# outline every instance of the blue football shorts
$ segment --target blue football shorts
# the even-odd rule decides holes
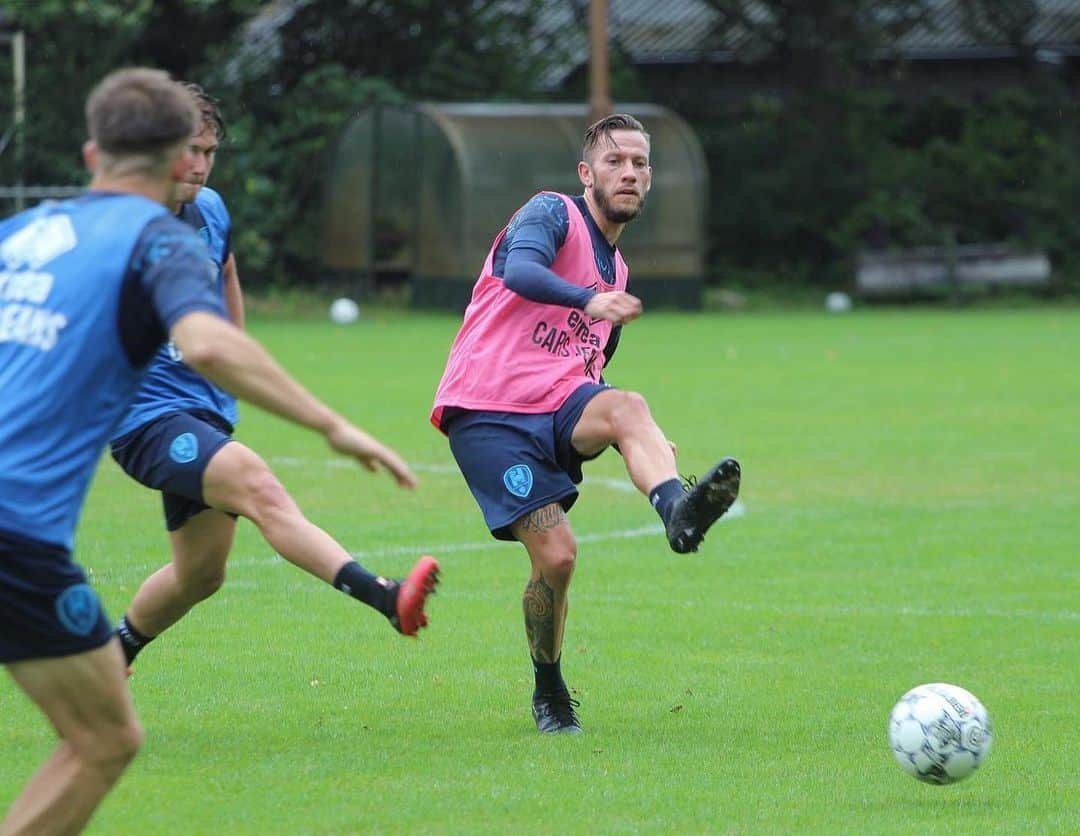
[[[209,507],[203,500],[202,480],[205,470],[214,454],[232,439],[233,426],[219,415],[205,411],[168,413],[148,422],[112,442],[111,452],[114,459],[128,475],[145,486],[161,492],[167,531],[174,531],[180,528],[192,517]]]
[[[443,424],[454,456],[467,484],[480,507],[489,530],[497,540],[515,540],[510,528],[514,522],[535,510],[558,501],[567,512],[579,496],[575,486],[582,481],[582,463],[597,456],[583,457],[571,445],[572,434],[587,404],[598,394],[612,387],[604,384],[583,384],[571,394],[557,412],[536,414],[453,410]]]
[[[0,531],[0,664],[88,652],[106,644],[113,635],[112,626],[102,607],[97,593],[89,586],[85,573],[73,560],[67,548],[42,543],[8,532]]]

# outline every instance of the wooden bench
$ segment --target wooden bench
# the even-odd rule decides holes
[[[1051,264],[1046,255],[1038,252],[1020,252],[1006,244],[977,244],[948,247],[931,247],[894,251],[864,251],[858,255],[856,267],[856,291],[863,298],[881,298],[918,295],[959,295],[968,290],[995,287],[1035,288],[1047,285],[1051,277]]]

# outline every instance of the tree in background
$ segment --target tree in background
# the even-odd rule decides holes
[[[1077,104],[1057,80],[1044,72],[1024,71],[1015,87],[979,100],[923,89],[922,96],[899,93],[888,74],[870,72],[903,36],[917,27],[933,27],[938,0],[702,0],[718,12],[716,36],[736,45],[736,59],[754,67],[769,68],[790,82],[780,90],[719,102],[707,98],[709,65],[700,66],[701,81],[672,105],[690,119],[704,142],[712,174],[710,258],[716,280],[738,284],[845,283],[851,279],[850,259],[860,248],[941,244],[947,235],[963,242],[1013,240],[1047,249],[1065,273],[1077,274],[1076,235],[1064,221],[1080,172],[1075,156],[1066,151],[1076,131]],[[989,42],[1010,45],[1033,67],[1028,33],[1038,11],[1035,0],[963,0],[955,11],[969,31]],[[886,68],[902,78],[905,62],[896,54]]]
[[[698,0],[717,11],[713,43],[735,44],[736,59],[753,75],[786,80],[782,88],[732,98],[705,57],[676,82],[661,87],[614,43],[611,51],[614,95],[621,100],[656,100],[677,110],[697,130],[711,169],[710,281],[726,283],[835,284],[850,278],[849,257],[862,247],[940,243],[946,229],[962,242],[1012,238],[1046,249],[1080,286],[1080,233],[1071,221],[1080,191],[1077,101],[1053,75],[1040,70],[1028,36],[1039,6],[1036,0],[959,0],[949,7],[968,29],[994,42],[1012,44],[1028,61],[1029,71],[1016,86],[978,101],[923,90],[918,97],[898,95],[888,75],[867,73],[867,55],[884,56],[912,27],[928,25],[941,0]],[[201,83],[221,99],[231,131],[215,177],[236,217],[236,248],[243,252],[247,283],[319,280],[322,192],[328,157],[346,120],[370,103],[414,100],[586,100],[580,77],[561,91],[544,90],[540,81],[570,62],[559,25],[583,31],[588,0],[92,0],[17,0],[5,6],[7,21],[28,33],[28,114],[23,182],[55,185],[85,183],[78,147],[84,134],[82,104],[89,87],[109,70],[124,64],[149,63]],[[11,113],[11,64],[0,60],[0,114]],[[11,146],[0,157],[0,183],[16,180]],[[897,59],[888,70],[902,76],[905,63]]]
[[[535,36],[535,3],[524,0],[350,0],[295,0],[276,4],[247,25],[240,37],[222,46],[205,84],[220,94],[232,122],[234,139],[217,180],[237,213],[238,247],[244,251],[247,268],[273,281],[318,280],[322,198],[328,158],[347,120],[366,105],[414,100],[526,100],[538,98],[537,79],[560,54],[555,37],[539,39]]]
[[[5,10],[7,27],[24,30],[27,41],[26,117],[23,182],[42,184],[82,184],[86,178],[79,150],[85,132],[83,105],[90,88],[109,71],[123,65],[150,64],[183,77],[205,61],[208,49],[231,34],[260,4],[255,0],[125,0],[97,0],[75,3],[68,0],[23,0],[8,4]],[[0,62],[0,110],[6,123],[12,104],[10,61]],[[10,146],[0,158],[0,182],[11,183],[16,179]]]
[[[842,224],[851,206],[866,192],[866,175],[881,148],[869,127],[859,124],[856,111],[875,96],[862,89],[862,60],[875,49],[887,50],[895,41],[928,19],[931,0],[710,0],[702,0],[717,12],[711,43],[730,45],[738,62],[749,67],[770,67],[777,89],[718,102],[693,91],[673,105],[698,128],[711,169],[710,261],[719,280],[744,284],[834,282],[845,268],[828,233]],[[704,64],[705,88],[712,68]]]
[[[913,28],[929,19],[934,0],[774,0],[701,0],[718,13],[715,29],[723,33],[739,32],[737,53],[740,59],[752,63],[769,59],[791,69],[791,75],[806,91],[835,90],[855,82],[857,76],[856,64],[868,51],[888,47]]]
[[[536,3],[526,0],[280,0],[271,4],[254,0],[98,0],[76,3],[63,0],[18,3],[9,14],[9,23],[26,31],[29,43],[28,116],[23,182],[46,184],[79,184],[85,180],[78,148],[83,132],[82,104],[89,87],[109,70],[124,64],[147,63],[200,83],[221,100],[231,130],[215,183],[226,193],[236,217],[237,249],[242,250],[249,283],[317,278],[319,224],[325,157],[345,121],[366,104],[428,98],[437,100],[536,99],[538,76],[560,56],[557,36],[538,38],[534,30]],[[0,64],[0,108],[10,113],[10,68]],[[13,154],[0,155],[0,182],[15,181]]]

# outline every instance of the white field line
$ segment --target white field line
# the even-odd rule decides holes
[[[836,618],[849,616],[866,617],[962,618],[969,619],[983,618],[1018,619],[1042,622],[1080,622],[1080,612],[1067,610],[1061,611],[1016,610],[966,608],[892,607],[868,607],[860,605],[781,605],[759,604],[734,601],[720,601],[714,603],[718,608],[751,612],[765,612],[786,615],[791,614],[819,616]]]
[[[350,469],[358,466],[353,462],[345,458],[324,459],[321,463],[302,457],[290,457],[280,456],[268,459],[270,466],[295,467],[325,466],[330,469]],[[619,478],[591,476],[586,476],[583,485],[604,487],[618,492],[632,494],[637,493],[637,490],[627,477]],[[415,472],[457,476],[460,472],[456,465],[418,463],[409,465]],[[737,501],[726,514],[724,520],[745,516],[745,507],[741,501]]]
[[[483,541],[448,543],[424,546],[398,546],[356,551],[351,552],[355,559],[361,560],[369,558],[427,553],[435,555],[464,552],[483,551],[515,545],[507,541],[499,541],[492,538]],[[657,523],[635,528],[603,532],[578,534],[574,537],[579,544],[586,544],[616,540],[631,539],[662,534],[664,530],[662,525]]]
[[[757,603],[714,598],[709,600],[708,606],[719,611],[761,613],[782,616],[796,615],[830,619],[856,618],[996,619],[1005,621],[1016,620],[1040,623],[1080,623],[1080,611],[1061,610],[1045,611],[1025,609],[975,608],[889,607],[869,607],[861,605],[812,605]],[[605,590],[592,590],[583,587],[575,592],[575,601],[617,606],[629,600]],[[476,600],[501,600],[505,598],[504,590],[481,590],[457,588],[440,593],[440,597]],[[292,592],[317,594],[323,591],[319,583],[299,572],[294,579],[286,583],[286,588]],[[260,578],[227,579],[226,588],[233,591],[260,589],[264,586]],[[238,564],[248,567],[266,567],[283,561],[275,555],[269,558],[246,558],[230,561],[230,565]],[[493,542],[493,546],[508,545]],[[275,588],[280,588],[279,582],[274,583]]]
[[[350,552],[354,558],[361,560],[377,557],[406,555],[422,553],[443,554],[489,550],[503,546],[503,542],[492,538],[483,541],[443,543],[436,545],[419,546],[413,545],[359,550]],[[655,523],[645,526],[615,531],[577,534],[575,538],[578,543],[584,544],[650,536],[664,532],[661,524]],[[634,494],[638,491],[627,478],[586,477],[584,485],[605,487],[619,492]],[[456,465],[419,463],[410,465],[414,471],[457,476],[460,472]],[[269,461],[272,466],[295,467],[310,467],[319,463],[303,457],[275,457]],[[747,510],[741,500],[737,500],[721,520],[721,523],[745,516]],[[331,468],[351,468],[357,466],[347,459],[323,459],[321,465]],[[236,565],[236,561],[231,560],[230,565]]]
[[[713,599],[708,605],[719,610],[725,610],[784,615],[809,615],[828,618],[855,617],[975,618],[1014,619],[1036,622],[1080,622],[1080,611],[984,608],[870,607],[862,605],[810,605],[754,603],[733,600]],[[439,556],[452,553],[479,552],[510,547],[511,543],[491,539],[483,541],[447,543],[437,546],[421,546],[393,547],[350,552],[355,557],[362,560],[379,557],[416,555],[429,552]],[[577,537],[578,543],[592,543],[659,535],[663,530],[659,523],[632,529],[582,534]],[[278,554],[234,556],[229,561],[230,568],[257,569],[287,564]],[[226,582],[228,588],[235,591],[260,588],[262,584],[259,579],[230,577]],[[581,590],[576,595],[610,604],[620,603],[620,596],[609,593]],[[490,599],[503,596],[495,592],[479,592],[459,589],[450,593],[453,597]],[[125,566],[124,576],[130,571],[132,580],[142,580],[145,572],[158,568],[159,564],[138,566],[130,563]],[[316,589],[320,585],[298,575],[287,587],[298,592]],[[117,582],[123,582],[118,573],[110,572]]]
[[[860,605],[803,605],[755,603],[718,599],[712,599],[708,605],[719,610],[772,613],[780,615],[808,615],[830,618],[853,616],[860,617],[888,617],[1017,619],[1038,622],[1080,622],[1080,611],[1051,611],[986,608],[870,607]],[[418,546],[414,545],[352,551],[350,555],[361,561],[384,557],[407,556],[431,553],[439,556],[456,553],[480,552],[508,548],[514,544],[491,539]],[[577,542],[585,544],[650,537],[662,534],[663,528],[658,522],[640,527],[603,532],[583,533],[576,536]],[[243,569],[258,569],[287,564],[278,554],[250,555],[230,557],[228,567]],[[130,572],[132,581],[140,581],[147,572],[158,568],[160,564],[137,565],[129,562],[122,573],[110,572],[116,582],[122,582]],[[259,579],[229,577],[226,583],[228,588],[236,591],[262,587]],[[620,597],[609,592],[591,592],[582,590],[576,594],[583,598],[598,599],[605,603],[620,603]],[[296,580],[289,583],[288,588],[299,592],[315,589],[320,585],[298,575]],[[456,590],[449,594],[463,598],[489,598],[502,597],[499,593]],[[721,521],[745,515],[745,510],[738,501]],[[449,468],[447,472],[457,473],[457,468]],[[162,563],[167,558],[163,552]]]
[[[1080,623],[1080,611],[983,608],[964,607],[944,608],[900,606],[894,607],[871,607],[855,604],[812,605],[759,603],[713,598],[707,606],[720,610],[836,618],[853,617],[996,619],[1050,623],[1061,622]],[[446,554],[508,549],[515,544],[491,539],[472,542],[445,543],[440,545],[393,547],[350,552],[359,560],[397,556],[411,556],[429,552],[440,557]],[[664,529],[658,523],[637,528],[584,534],[577,536],[578,543],[593,543],[660,535]],[[229,568],[263,569],[273,566],[288,565],[278,554],[250,555],[230,557]],[[581,600],[593,600],[608,605],[626,603],[627,599],[611,592],[581,589],[576,594]],[[123,583],[129,572],[131,582],[141,581],[146,572],[158,568],[159,564],[139,566],[128,563],[122,573],[110,572],[114,583]],[[297,570],[294,580],[287,582],[287,588],[298,593],[319,591],[321,584]],[[449,592],[447,597],[474,599],[502,599],[501,591],[479,591],[459,588]],[[234,591],[262,588],[261,578],[231,576],[226,582],[227,589]]]
[[[350,555],[360,561],[384,557],[430,554],[439,556],[452,553],[477,552],[506,548],[516,544],[490,538],[471,542],[454,542],[438,544],[418,544],[349,551]],[[577,542],[585,544],[660,535],[664,530],[662,525],[656,523],[629,529],[575,535]],[[274,552],[261,556],[252,555],[232,556],[228,559],[228,568],[255,568],[287,563],[282,557]],[[155,570],[168,560],[167,551],[162,548],[161,563],[145,564],[126,563],[124,567],[124,575],[130,572],[142,578],[142,573]]]
[[[413,544],[402,546],[393,546],[349,551],[350,555],[360,561],[384,557],[416,555],[428,553],[436,555],[487,551],[514,545],[509,542],[490,539],[468,542],[447,542],[439,544]],[[658,522],[647,525],[628,529],[577,534],[575,538],[579,545],[660,535],[664,532],[663,526]],[[261,557],[252,555],[229,557],[228,567],[239,568],[257,567],[287,562],[277,554],[269,554]],[[139,564],[127,563],[124,570],[144,572],[156,569],[160,564]],[[736,503],[721,522],[730,517],[740,504]],[[163,551],[162,563],[168,558]],[[742,516],[741,510],[733,516]]]
[[[458,553],[486,551],[514,546],[513,542],[490,539],[467,542],[457,542],[383,547],[350,551],[350,555],[361,562],[373,558],[427,554],[440,555]],[[658,523],[630,529],[576,535],[575,539],[581,544],[586,544],[659,535],[664,531],[663,526]],[[244,567],[286,562],[278,555],[274,554],[264,557],[247,556],[240,558],[229,558],[229,566]]]
[[[1024,609],[974,608],[892,607],[872,607],[845,604],[827,605],[774,604],[763,602],[750,602],[714,598],[707,602],[708,607],[724,611],[768,614],[779,616],[807,616],[824,619],[860,618],[978,619],[1016,620],[1039,623],[1080,623],[1080,611],[1061,610],[1057,611],[1044,611]],[[616,605],[630,603],[629,599],[600,590],[590,590],[584,588],[575,590],[575,601],[605,605]],[[439,593],[440,597],[479,600],[501,600],[505,598],[504,590],[479,591],[461,588]],[[299,578],[288,587],[298,592],[303,588],[313,589],[310,578]]]
[[[807,615],[835,618],[848,616],[867,617],[979,618],[1018,619],[1037,622],[1080,622],[1080,611],[1054,611],[965,608],[869,607],[858,605],[796,605],[757,603],[713,599],[708,605],[719,610]],[[358,560],[429,553],[437,555],[486,551],[508,547],[512,544],[490,538],[485,540],[378,548],[350,552]],[[659,522],[630,529],[578,534],[576,540],[583,544],[657,536],[664,531]],[[286,563],[278,554],[237,556],[229,559],[229,566],[235,568],[259,568]],[[620,492],[633,493],[637,490],[626,480],[601,477],[587,477],[584,484],[603,486]],[[288,467],[310,467],[315,463],[306,457],[278,457],[270,459],[271,466]],[[445,464],[419,464],[411,466],[418,472],[458,475],[457,466]],[[235,591],[261,587],[259,580],[229,578],[226,586]],[[745,517],[746,510],[740,499],[719,522]],[[591,593],[583,590],[576,594],[610,603],[618,601],[618,596],[607,593]],[[144,572],[158,568],[159,564],[138,566],[128,563],[124,569],[141,579]],[[355,464],[345,459],[325,459],[321,465],[330,468],[354,468]],[[454,597],[495,597],[496,593],[455,590]],[[298,591],[320,586],[298,577],[290,586]]]

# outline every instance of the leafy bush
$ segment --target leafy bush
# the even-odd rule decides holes
[[[1050,255],[1062,284],[1080,289],[1080,259],[1075,255],[1080,234],[1070,216],[1080,197],[1080,161],[1074,153],[1078,131],[1078,104],[1054,85],[1006,88],[979,103],[937,97],[909,104],[884,91],[860,91],[788,101],[752,99],[723,114],[690,117],[705,145],[712,172],[712,209],[710,221],[710,255],[714,276],[768,272],[780,283],[797,276],[830,286],[848,279],[850,259],[859,249],[939,245],[946,239],[962,242],[1010,241],[1021,247],[1042,249]]]

